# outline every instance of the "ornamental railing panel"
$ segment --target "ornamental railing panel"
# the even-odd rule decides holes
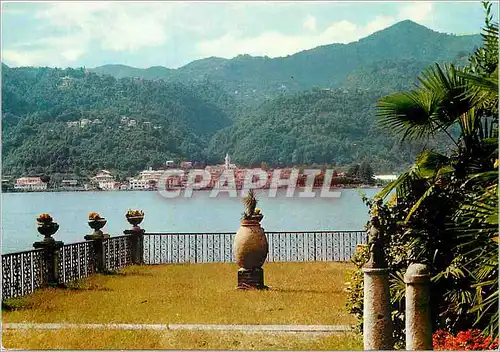
[[[266,232],[269,245],[269,253],[266,261],[274,262],[321,261],[349,261],[356,248],[357,244],[367,243],[367,234],[363,231],[310,231],[292,232]],[[144,233],[144,264],[185,263],[209,263],[234,262],[233,253],[234,232],[222,232],[218,233]]]
[[[93,262],[94,254],[94,250],[93,241],[86,241],[82,242],[67,244],[61,247],[58,253],[58,272],[59,282],[63,284],[89,276],[95,272],[95,267]]]
[[[124,236],[120,236],[112,237],[104,241],[103,242],[103,247],[105,262],[105,266],[106,270],[111,271],[116,271],[128,265],[132,264],[131,247],[131,236],[126,235]]]
[[[145,264],[184,263],[210,263],[233,262],[232,243],[234,239],[235,233],[145,233],[143,244],[144,251],[143,256]]]
[[[37,289],[47,284],[47,270],[44,257],[46,253],[41,249],[5,254],[2,254],[2,300],[9,298],[18,297],[29,294]]]

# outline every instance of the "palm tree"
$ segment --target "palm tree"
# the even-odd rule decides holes
[[[484,328],[490,335],[497,336],[498,330],[498,166],[498,157],[498,24],[492,21],[491,4],[484,1],[486,12],[486,24],[482,34],[483,46],[474,53],[467,68],[457,68],[452,65],[436,65],[423,72],[415,89],[408,92],[397,93],[380,99],[377,105],[379,121],[383,126],[401,135],[401,140],[429,140],[434,137],[446,140],[449,146],[448,151],[425,149],[417,158],[413,166],[383,189],[376,197],[383,199],[392,191],[396,192],[397,199],[407,205],[399,216],[402,240],[410,243],[419,260],[427,258],[434,267],[433,283],[438,285],[440,281],[453,282],[454,286],[446,291],[443,299],[446,303],[439,308],[451,311],[460,317],[476,313],[475,322]],[[429,211],[433,204],[444,199],[447,209],[443,213],[444,228],[426,232],[427,242],[418,241],[422,236],[411,235],[419,230],[411,227],[417,221],[432,223],[433,219]],[[439,249],[439,243],[434,254],[427,249],[432,240],[453,243],[452,249],[443,244],[441,249],[449,249],[449,253],[440,253],[445,259],[435,259]]]

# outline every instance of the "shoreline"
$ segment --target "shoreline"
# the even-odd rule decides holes
[[[54,193],[58,192],[60,193],[67,192],[65,193],[92,192],[107,192],[111,193],[120,192],[160,192],[156,189],[116,189],[110,190],[86,189],[47,189],[45,190],[2,190],[2,193]],[[350,184],[343,186],[336,186],[328,188],[330,191],[346,189],[367,189],[382,188],[385,186],[379,185],[368,185],[364,184],[360,185],[354,185]],[[211,192],[214,188],[205,188],[203,189],[193,189],[193,192]],[[169,191],[181,190],[181,191],[186,189],[186,187],[170,188]],[[312,190],[321,191],[323,187],[312,187]],[[300,191],[305,189],[305,187],[296,187],[295,189]],[[278,190],[286,190],[288,187],[278,187]],[[269,188],[257,188],[254,190],[269,190]],[[240,187],[235,189],[238,191],[244,189]],[[220,191],[224,193],[224,190]]]

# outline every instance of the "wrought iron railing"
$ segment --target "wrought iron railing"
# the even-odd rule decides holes
[[[183,263],[202,263],[229,262],[233,262],[232,244],[235,234],[234,232],[225,232],[221,233],[144,233],[144,264]]]
[[[2,299],[17,297],[32,293],[35,290],[46,285],[46,267],[44,257],[45,251],[38,248],[34,250],[5,254],[2,255]]]
[[[108,239],[103,242],[103,246],[105,262],[105,268],[110,271],[118,270],[132,263],[131,256],[131,236],[126,235],[124,236],[120,236],[112,237]]]
[[[74,243],[65,245],[59,250],[58,261],[58,274],[59,282],[63,284],[70,282],[74,280],[89,276],[95,272],[95,266],[93,261],[94,255],[94,250],[93,241],[85,241],[83,242]]]
[[[233,251],[234,232],[221,232],[217,233],[144,233],[142,242],[138,248],[142,248],[142,263],[147,264],[190,263],[211,263],[234,262]],[[356,245],[367,241],[367,234],[362,231],[308,231],[304,232],[266,232],[269,246],[268,262],[311,261],[348,261],[356,249]],[[57,283],[66,284],[74,280],[86,277],[97,272],[118,270],[132,263],[133,235],[110,237],[100,242],[93,240],[63,245],[57,252]],[[39,288],[48,285],[49,269],[46,264],[51,262],[48,249],[33,250],[2,255],[2,300],[29,294]]]
[[[144,233],[144,264],[185,263],[199,263],[234,262],[233,251],[234,232],[223,232],[219,233]],[[269,245],[269,252],[267,261],[272,262],[303,261],[348,261],[356,249],[356,244],[366,243],[366,233],[362,231],[317,231],[291,232],[266,232]]]

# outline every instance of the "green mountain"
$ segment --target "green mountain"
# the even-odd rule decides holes
[[[258,165],[262,162],[284,165],[330,164],[345,165],[356,162],[367,161],[381,171],[395,170],[410,163],[421,146],[402,147],[396,138],[378,127],[375,118],[375,102],[381,96],[379,92],[341,89],[325,90],[316,89],[312,91],[283,96],[264,104],[250,116],[219,132],[213,137],[208,147],[207,155],[212,156],[222,155],[226,151],[231,151],[233,160],[238,164]]]
[[[23,68],[3,68],[2,76],[3,171],[12,174],[72,171],[76,168],[87,172],[102,168],[134,172],[145,167],[163,163],[167,160],[188,157],[196,160],[203,158],[203,149],[214,134],[232,123],[231,117],[210,99],[220,98],[226,109],[230,109],[229,102],[224,101],[224,92],[214,93],[216,86],[205,84],[186,86],[179,84],[128,78],[116,79],[110,76],[99,76],[81,69]]]
[[[157,66],[145,70],[121,65],[106,65],[94,69],[12,68],[2,64],[2,146],[3,172],[13,175],[68,172],[85,174],[103,168],[117,171],[121,175],[131,175],[145,167],[159,165],[170,159],[219,162],[228,151],[240,166],[266,162],[271,165],[318,164],[344,165],[365,160],[370,162],[377,172],[400,169],[411,162],[420,146],[416,145],[402,149],[394,137],[379,128],[375,121],[375,103],[378,98],[389,93],[411,87],[422,70],[435,62],[453,62],[465,65],[469,53],[480,44],[481,36],[455,36],[435,32],[409,21],[405,21],[353,43],[327,45],[280,58],[256,57],[241,55],[229,60],[214,57],[195,61],[175,70]]]
[[[458,58],[465,56],[481,44],[481,37],[477,35],[458,36],[435,32],[423,26],[407,20],[375,33],[356,42],[345,44],[330,44],[284,57],[275,58],[240,55],[232,59],[209,58],[192,62],[178,69],[172,70],[165,69],[164,75],[153,77],[183,82],[209,79],[219,84],[237,99],[249,103],[258,103],[274,97],[283,92],[295,92],[318,88],[328,88],[351,87],[352,77],[368,67],[382,66],[382,70],[374,73],[384,75],[383,65],[389,62],[409,64],[416,69],[410,71],[413,82],[415,72],[435,62],[456,62]],[[143,70],[121,65],[107,65],[93,69],[99,73],[120,77],[129,76],[149,78],[151,68]],[[408,84],[408,78],[403,75],[402,82],[394,85]],[[155,68],[159,75],[161,70]]]

